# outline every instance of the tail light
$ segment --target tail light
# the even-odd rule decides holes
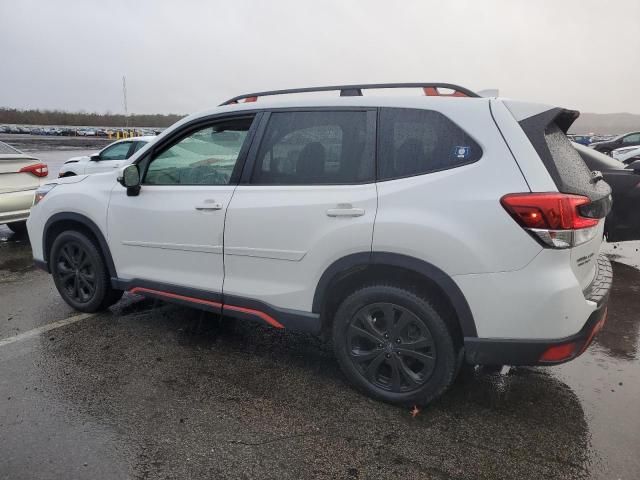
[[[21,173],[30,173],[38,177],[47,177],[49,172],[48,173],[48,168],[47,164],[43,163],[32,164],[34,165],[25,166],[18,171]]]
[[[569,248],[585,243],[596,236],[599,219],[592,216],[596,213],[591,207],[591,200],[585,196],[557,193],[518,193],[505,195],[501,200],[501,204],[517,222],[544,246],[558,249]]]

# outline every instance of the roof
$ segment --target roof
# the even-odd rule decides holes
[[[112,143],[116,143],[124,141],[142,141],[149,142],[154,140],[158,137],[154,135],[152,136],[140,136],[125,138],[124,138]]]

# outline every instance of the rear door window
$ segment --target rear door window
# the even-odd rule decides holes
[[[378,180],[386,180],[424,174],[468,164],[477,161],[483,155],[480,146],[456,124],[439,112],[419,109],[385,108],[380,111],[378,141]]]
[[[251,184],[270,185],[308,185],[364,183],[374,180],[374,112],[358,111],[309,111],[305,112],[276,112],[271,114],[265,133],[256,157],[256,162],[251,179]]]

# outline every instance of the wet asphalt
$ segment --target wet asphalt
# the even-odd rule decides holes
[[[407,410],[371,400],[350,388],[334,360],[330,343],[305,334],[278,331],[252,323],[219,318],[207,313],[128,295],[108,311],[41,333],[37,329],[78,315],[59,298],[50,276],[32,267],[29,242],[0,225],[0,479],[223,478],[287,479],[318,478],[538,479],[543,478],[640,479],[640,270],[640,242],[605,246],[614,260],[614,282],[607,325],[585,354],[574,361],[559,367],[511,369],[508,373],[466,368],[448,393],[414,417]]]

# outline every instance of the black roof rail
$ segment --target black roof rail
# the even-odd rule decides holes
[[[468,89],[454,84],[442,83],[419,82],[417,83],[392,83],[370,84],[342,85],[300,88],[268,91],[245,94],[229,99],[220,105],[228,105],[238,103],[242,100],[245,102],[255,102],[258,97],[312,92],[333,91],[340,91],[340,96],[362,96],[362,90],[369,89],[404,88],[422,88],[425,95],[430,96],[478,97],[479,95]],[[453,90],[453,93],[439,93],[440,88]]]

